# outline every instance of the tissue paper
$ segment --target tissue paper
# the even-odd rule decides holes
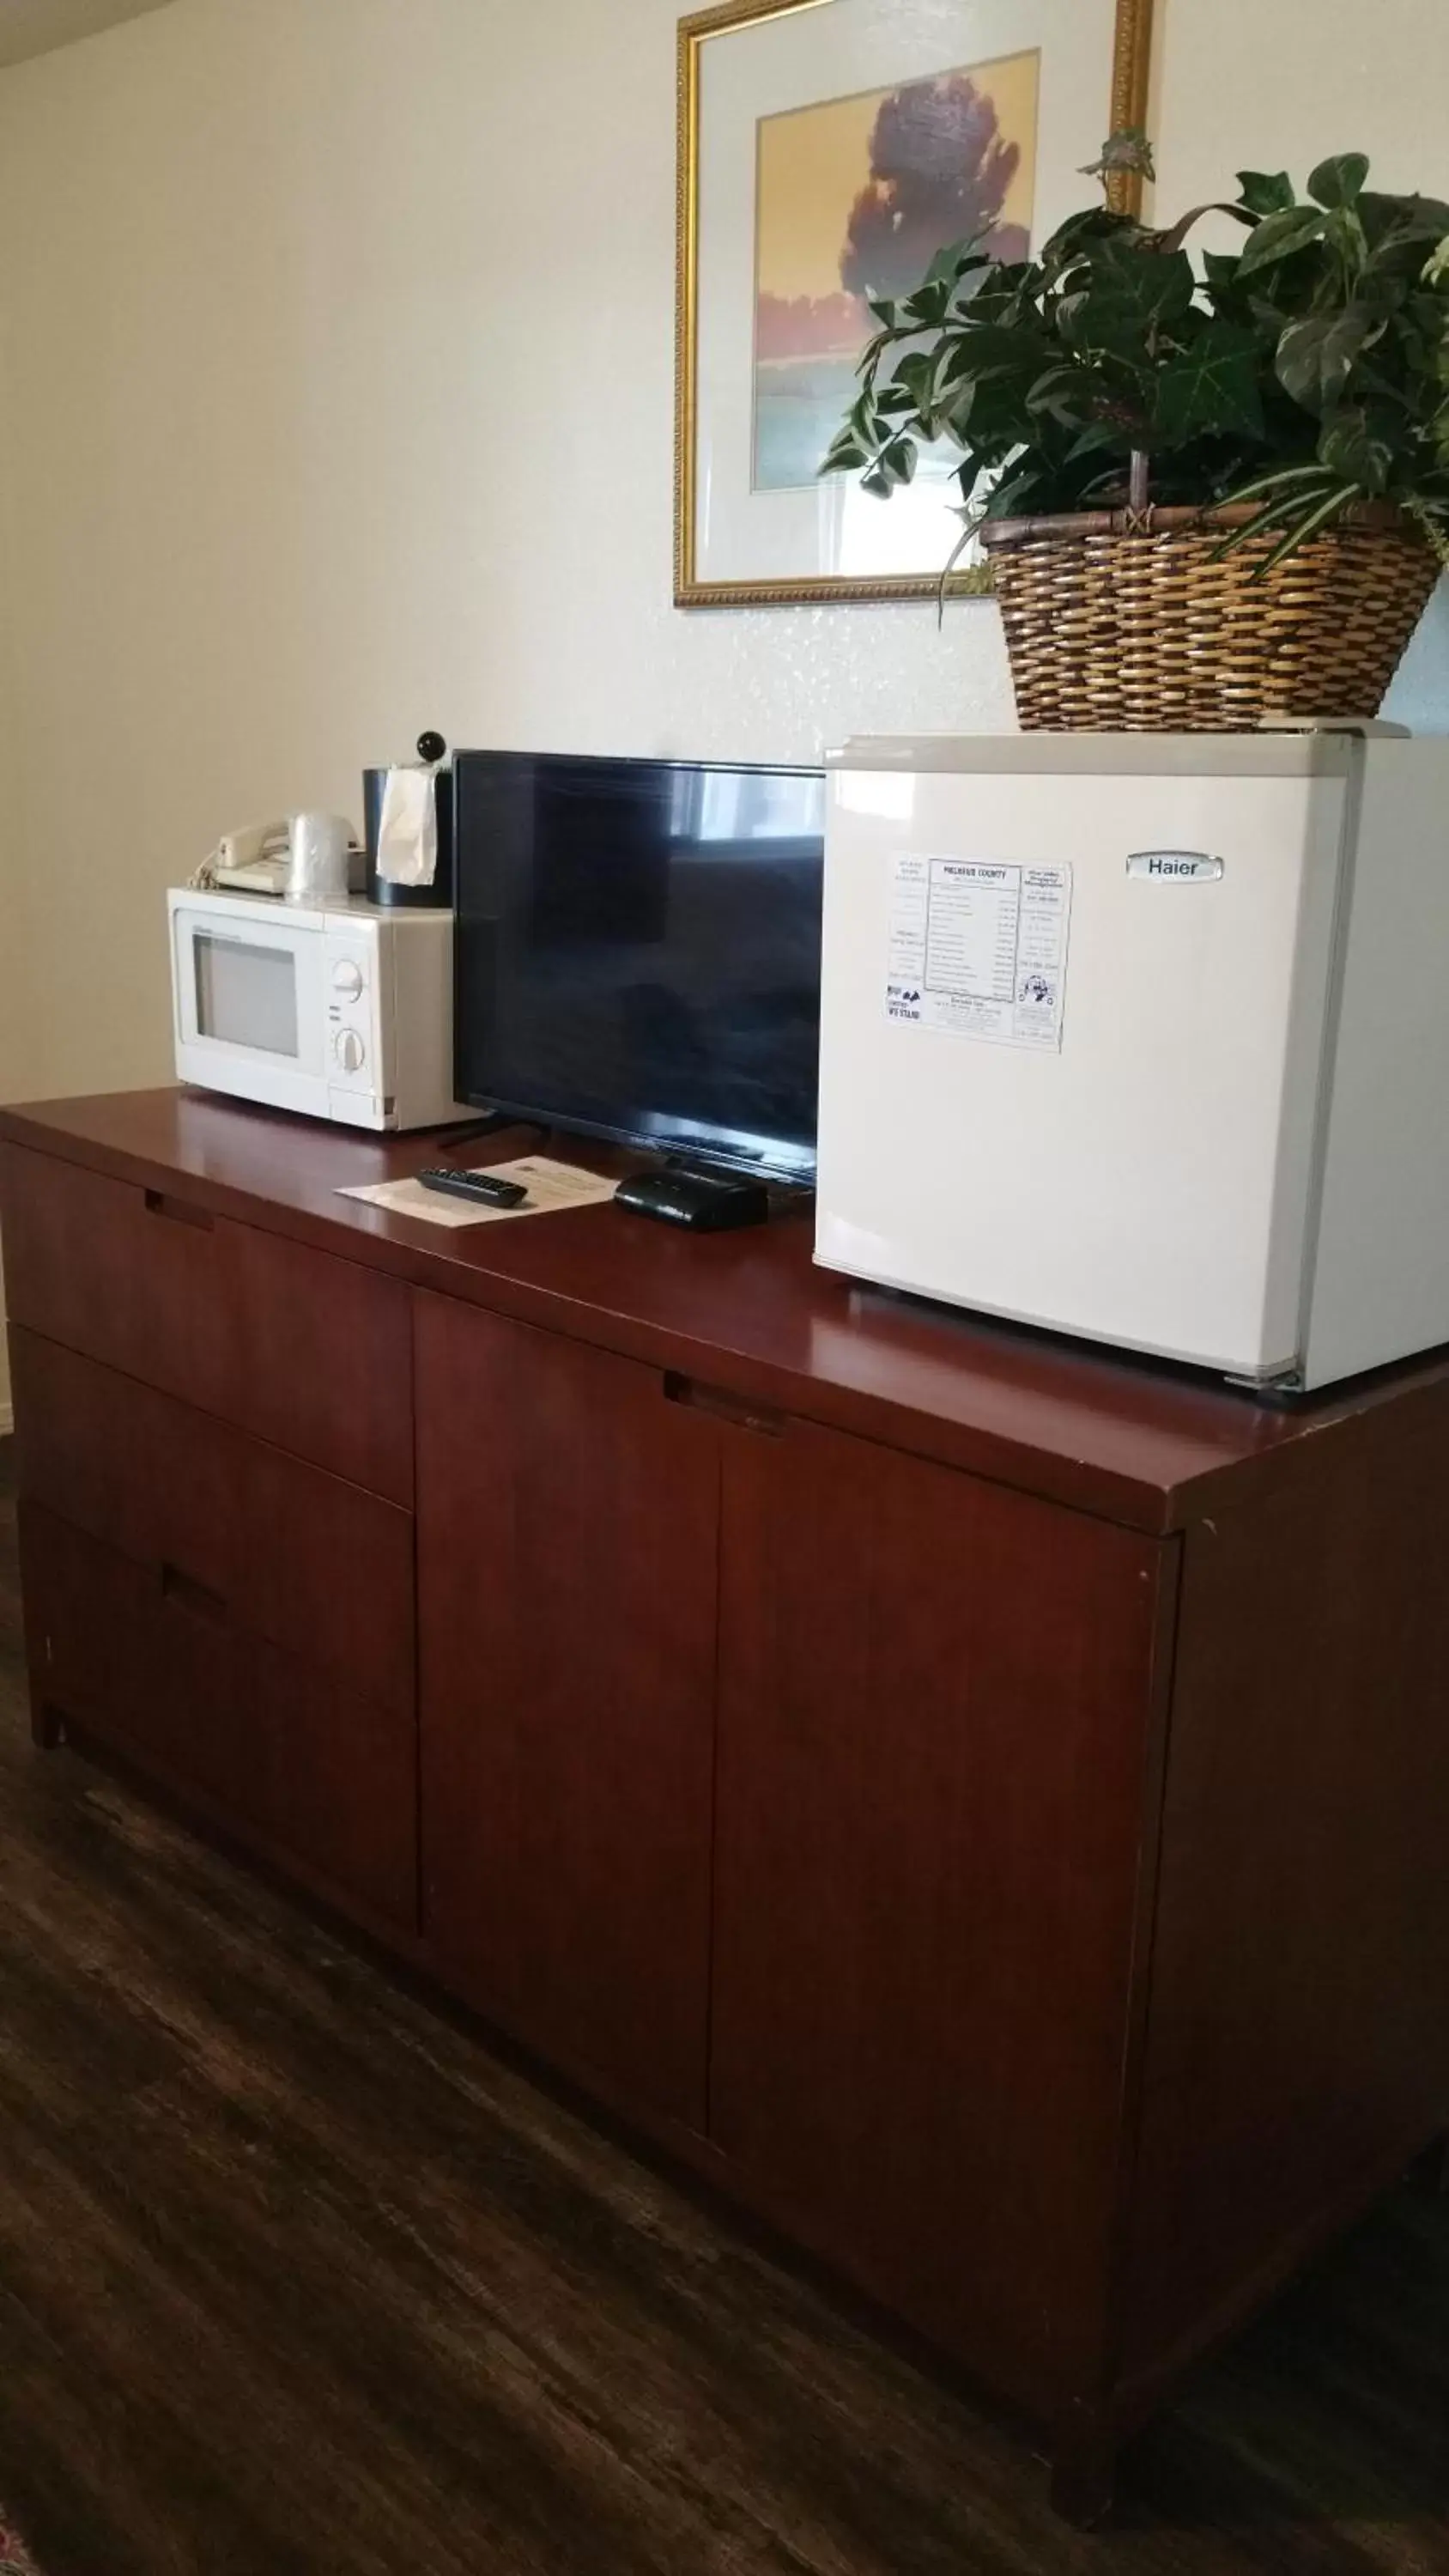
[[[376,869],[378,877],[391,883],[411,887],[432,886],[437,865],[437,813],[434,769],[418,767],[395,767],[388,772],[384,785],[379,821]]]

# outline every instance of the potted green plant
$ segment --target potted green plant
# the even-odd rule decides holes
[[[974,241],[943,251],[910,297],[870,300],[877,331],[861,359],[861,389],[821,471],[852,471],[883,498],[914,475],[922,450],[944,440],[958,458],[964,545],[977,531],[994,567],[1022,724],[1051,728],[1220,729],[1256,724],[1265,713],[1373,715],[1449,551],[1449,204],[1369,190],[1365,156],[1347,152],[1319,164],[1301,200],[1287,174],[1242,173],[1230,213],[1246,230],[1241,248],[1193,262],[1184,243],[1203,207],[1166,232],[1097,205],[1070,217],[1032,259],[994,264]]]

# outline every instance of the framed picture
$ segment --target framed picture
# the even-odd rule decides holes
[[[924,461],[913,483],[881,502],[846,475],[819,480],[818,465],[853,396],[856,362],[872,328],[865,291],[894,295],[916,285],[938,249],[981,229],[1000,257],[1022,257],[1093,192],[1083,167],[1097,162],[1107,135],[1145,124],[1151,0],[729,0],[680,23],[675,602],[683,607],[931,596],[959,531],[950,456]],[[1132,211],[1138,182],[1125,171],[1111,178],[1112,202]],[[984,587],[969,571],[953,587]]]

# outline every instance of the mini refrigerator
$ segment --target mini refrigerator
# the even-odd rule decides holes
[[[1449,1340],[1449,741],[1329,726],[1228,736],[1065,735],[859,740],[831,757],[826,850],[816,1260],[858,1279],[1183,1362],[1259,1385],[1309,1390]]]

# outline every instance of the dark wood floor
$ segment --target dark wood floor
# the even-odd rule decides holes
[[[651,2172],[339,1939],[71,1754],[35,1755],[25,1733],[11,1521],[0,1449],[0,2491],[51,2576],[865,2576],[1214,2575],[1214,2571],[1449,2571],[1449,2204],[1403,2191],[1195,2382],[1180,2407],[1133,2448],[1116,2529],[1082,2540],[1051,2521],[1040,2471],[1009,2432],[885,2347],[698,2199]]]

